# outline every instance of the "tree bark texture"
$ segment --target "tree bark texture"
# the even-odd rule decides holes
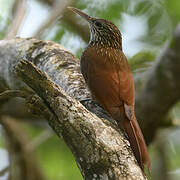
[[[10,40],[4,40],[0,42],[0,92],[11,92],[16,94],[20,91],[27,92],[40,102],[35,105],[36,107],[39,103],[43,110],[39,116],[41,115],[45,117],[58,136],[62,136],[73,153],[84,179],[146,179],[138,165],[134,157],[128,142],[121,132],[110,122],[103,118],[109,116],[97,105],[99,104],[87,99],[90,98],[90,94],[86,87],[79,69],[79,61],[61,45],[52,42],[33,39],[23,39],[17,38]],[[96,113],[99,117],[87,110],[79,101],[82,101],[89,109]],[[22,97],[27,96],[22,93]],[[7,103],[3,101],[3,106]]]

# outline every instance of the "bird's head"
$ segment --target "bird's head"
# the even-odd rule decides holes
[[[95,44],[106,47],[110,47],[118,49],[120,49],[122,48],[122,44],[121,34],[118,28],[110,21],[104,19],[96,18],[90,16],[76,8],[72,7],[69,7],[69,9],[78,14],[82,17],[89,23],[90,31],[90,36],[91,36],[89,44]]]

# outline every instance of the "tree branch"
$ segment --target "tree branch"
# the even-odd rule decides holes
[[[60,136],[62,135],[68,146],[69,146],[76,158],[76,160],[80,168],[81,172],[85,179],[91,179],[95,176],[99,179],[104,179],[105,177],[111,179],[120,179],[124,178],[128,176],[128,179],[144,179],[141,171],[135,162],[133,157],[129,152],[126,140],[119,133],[110,123],[106,124],[100,119],[91,113],[86,110],[78,101],[74,100],[48,78],[45,73],[36,68],[36,66],[31,63],[27,61],[21,61],[17,66],[17,70],[18,76],[36,92],[44,101],[57,118],[57,120],[53,123],[53,127],[56,133]]]
[[[25,2],[24,0],[18,0],[18,2],[15,2],[14,6],[16,6],[14,16],[14,18],[10,27],[9,26],[9,31],[7,35],[6,34],[6,38],[11,39],[9,38],[14,38],[17,34],[20,28],[20,26],[21,26],[26,13]]]
[[[27,90],[32,92],[34,90],[43,100],[49,110],[47,118],[51,126],[58,135],[62,135],[68,145],[73,153],[85,179],[102,179],[106,178],[113,179],[145,179],[135,160],[128,143],[121,133],[117,131],[115,127],[111,123],[104,119],[100,119],[96,116],[85,109],[83,105],[66,94],[68,94],[83,102],[88,107],[96,112],[101,112],[97,115],[102,115],[107,116],[95,102],[86,99],[90,97],[88,91],[85,87],[84,81],[79,69],[79,63],[75,57],[64,49],[62,46],[48,41],[41,41],[33,39],[12,39],[14,40],[1,41],[0,44],[0,82],[2,78],[5,86],[10,89]],[[15,66],[17,65],[18,75],[29,85],[27,86],[18,78],[15,72]],[[19,59],[26,59],[26,61],[19,62]],[[49,79],[51,78],[56,84],[55,84]],[[48,78],[46,74],[50,75]]]
[[[4,40],[0,41],[0,92],[3,92],[7,90],[20,90],[24,91],[24,90],[32,92],[32,90],[23,83],[16,75],[14,69],[15,65],[18,63],[19,59],[24,58],[28,59],[38,66],[43,71],[49,74],[49,76],[69,94],[76,98],[77,100],[81,100],[88,99],[90,95],[86,88],[85,84],[79,69],[79,61],[70,53],[66,49],[60,45],[47,41],[41,41],[33,39],[21,39],[18,38],[10,40]],[[24,102],[16,99],[12,100],[9,105],[8,102],[1,108],[1,113],[6,114],[10,114],[15,117],[22,118],[29,117],[28,109],[25,109]],[[12,103],[14,108],[10,108]],[[23,108],[25,110],[22,112]],[[85,102],[87,105],[89,104]],[[21,109],[21,111],[18,110]]]
[[[170,43],[165,46],[161,54],[157,59],[155,63],[151,69],[146,75],[147,79],[145,86],[142,91],[137,98],[136,103],[136,114],[145,135],[145,137],[148,143],[152,141],[158,128],[163,127],[171,126],[172,124],[171,120],[168,117],[168,112],[175,104],[180,98],[180,77],[179,73],[180,67],[180,23],[177,27]]]
[[[42,37],[43,34],[47,29],[48,28],[54,23],[58,20],[57,19],[63,15],[64,11],[67,7],[68,6],[72,3],[71,0],[65,0],[63,1],[59,1],[55,2],[55,3],[52,7],[50,14],[48,18],[45,22],[35,33],[33,37],[38,38],[38,39]]]

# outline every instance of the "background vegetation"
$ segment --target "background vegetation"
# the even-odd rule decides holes
[[[89,35],[87,25],[82,19],[65,9],[68,5],[76,7],[83,10],[92,16],[103,18],[113,21],[121,30],[123,39],[123,50],[128,58],[135,77],[143,79],[146,71],[150,70],[157,56],[161,53],[163,48],[171,39],[175,28],[180,20],[180,0],[110,0],[78,0],[74,1],[58,0],[0,0],[0,39],[11,38],[15,35],[22,37],[34,37],[42,39],[51,40],[61,44],[78,57],[80,57],[82,51],[87,44]],[[59,140],[43,121],[33,122],[19,121],[28,139],[29,146],[32,148],[43,172],[48,179],[57,180],[78,180],[82,179],[79,171],[71,153],[63,142]],[[152,179],[171,179],[173,180],[180,179],[180,140],[179,142],[180,131],[178,127],[180,120],[180,103],[178,103],[169,111],[169,116],[173,121],[173,127],[159,130],[154,141],[149,146],[152,164]],[[9,163],[8,161],[7,140],[1,125],[0,128],[0,180],[8,179],[8,170],[1,174],[2,170],[7,169]],[[162,168],[169,175],[163,176]],[[136,87],[137,91],[141,89],[141,87]]]

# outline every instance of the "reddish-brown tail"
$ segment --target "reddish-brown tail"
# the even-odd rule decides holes
[[[146,165],[149,171],[150,169],[150,161],[148,153],[146,144],[142,133],[137,121],[135,117],[131,120],[130,121],[127,117],[125,118],[124,118],[122,123],[123,127],[127,134],[128,135],[130,144],[136,158],[142,170],[144,171],[144,165]]]

